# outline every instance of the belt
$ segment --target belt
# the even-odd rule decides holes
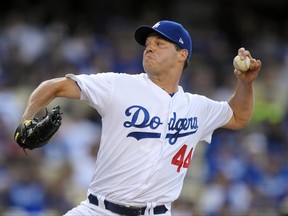
[[[146,208],[147,207],[128,207],[113,203],[106,200],[104,200],[104,204],[106,209],[114,213],[127,216],[135,216],[144,215]],[[153,210],[155,215],[156,214],[165,214],[168,209],[164,206],[166,205],[159,205],[161,206],[156,206]],[[91,194],[89,194],[88,198],[90,203],[95,204],[93,205],[99,206],[99,203],[97,197]]]

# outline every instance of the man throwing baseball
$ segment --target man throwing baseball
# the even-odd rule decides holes
[[[64,77],[45,81],[38,86],[31,95],[24,113],[21,122],[33,119],[35,115],[55,98],[60,97],[83,100],[98,111],[102,118],[102,133],[100,146],[92,179],[87,194],[87,198],[76,207],[66,213],[66,216],[93,215],[125,215],[129,216],[140,215],[146,215],[167,216],[171,215],[171,203],[178,198],[182,188],[184,178],[190,163],[198,141],[210,142],[214,130],[221,127],[236,130],[243,128],[249,123],[253,113],[253,82],[256,78],[261,66],[261,62],[252,58],[249,52],[243,48],[238,49],[238,54],[243,58],[248,57],[251,62],[249,70],[244,73],[235,69],[234,73],[238,81],[235,92],[227,102],[214,101],[206,97],[184,92],[179,83],[182,72],[187,66],[192,53],[192,42],[189,34],[181,24],[163,19],[153,26],[141,26],[135,30],[135,40],[144,47],[143,58],[143,66],[145,73],[133,75],[114,73],[102,73],[87,75],[78,75],[68,74]]]

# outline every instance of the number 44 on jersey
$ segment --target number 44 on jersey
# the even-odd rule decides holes
[[[188,168],[190,164],[192,157],[193,148],[192,147],[188,154],[186,154],[187,150],[187,146],[185,143],[181,148],[174,156],[172,159],[171,164],[175,165],[179,168],[177,168],[177,172],[180,172],[181,168]]]

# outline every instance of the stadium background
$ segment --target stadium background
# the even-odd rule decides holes
[[[287,14],[288,2],[283,0],[245,0],[241,1],[217,0],[204,0],[200,1],[178,0],[135,1],[97,0],[28,1],[16,0],[8,1],[1,0],[0,12],[0,215],[61,215],[84,199],[95,160],[99,142],[100,126],[99,116],[92,109],[78,101],[71,101],[63,99],[56,100],[54,104],[60,104],[64,110],[64,122],[56,138],[45,148],[28,152],[28,157],[16,145],[13,140],[13,134],[31,92],[40,82],[53,77],[63,76],[67,73],[96,73],[102,71],[111,71],[133,73],[142,71],[141,62],[142,48],[136,44],[133,38],[134,29],[141,24],[152,24],[161,19],[168,19],[180,22],[189,29],[193,42],[193,52],[190,67],[185,71],[181,83],[185,90],[204,95],[219,100],[227,100],[235,87],[232,62],[238,48],[243,46],[251,51],[254,57],[262,60],[263,64],[260,76],[255,84],[256,104],[253,120],[249,127],[237,132],[218,129],[213,135],[214,139],[211,145],[204,143],[198,145],[189,170],[181,196],[174,204],[174,215],[232,216],[277,215],[288,215],[288,108],[287,104],[288,82],[288,18]]]

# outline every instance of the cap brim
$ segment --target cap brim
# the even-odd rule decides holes
[[[145,46],[146,40],[149,34],[155,32],[157,33],[168,40],[169,40],[174,43],[175,43],[172,39],[165,34],[149,26],[139,26],[135,31],[134,37],[135,39],[140,45]]]
[[[149,34],[153,32],[157,32],[156,30],[149,26],[142,26],[138,27],[135,31],[134,36],[135,39],[140,45],[145,46],[146,40]]]

